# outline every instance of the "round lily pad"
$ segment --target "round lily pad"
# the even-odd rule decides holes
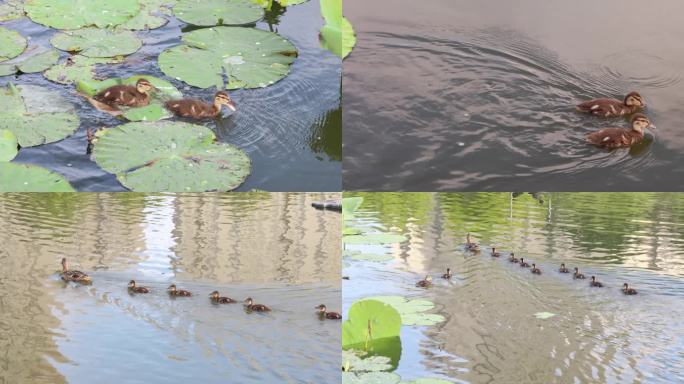
[[[177,0],[138,0],[141,5],[141,9],[138,14],[124,23],[117,26],[117,29],[138,30],[149,30],[159,28],[167,24],[169,19],[159,15],[171,15],[172,13],[171,9],[177,2]]]
[[[348,312],[347,318],[342,325],[342,345],[345,350],[350,348],[368,350],[373,343],[382,339],[399,337],[401,326],[401,321],[400,314],[391,306],[379,301],[366,299],[353,303]]]
[[[12,131],[6,130],[0,130],[0,162],[7,162],[12,160],[17,155],[18,151],[18,144],[16,136]]]
[[[297,55],[297,51],[293,44],[275,33],[253,28],[233,27],[216,27],[192,31],[184,35],[182,40],[185,44],[167,49],[159,55],[158,63],[162,71],[169,76],[201,88],[215,87],[228,89],[265,87],[278,81],[286,76]]]
[[[20,18],[24,16],[23,1],[19,0],[8,0],[1,4],[0,5],[0,21],[6,21]]]
[[[342,372],[342,384],[399,384],[402,378],[397,374],[393,372],[368,372],[364,373]]]
[[[27,48],[27,40],[17,32],[0,26],[0,62],[8,60],[18,56]]]
[[[35,47],[37,48],[28,50],[18,57],[10,61],[0,64],[0,76],[12,75],[18,73],[35,73],[44,71],[54,65],[59,60],[59,53],[57,50],[40,47]]]
[[[410,299],[400,296],[375,296],[367,299],[380,301],[393,307],[400,313],[403,325],[433,325],[445,321],[445,318],[441,315],[424,313],[434,307],[434,303],[426,300]]]
[[[133,191],[148,192],[184,192],[227,191],[237,188],[250,173],[251,161],[245,153],[233,145],[215,142],[216,138],[211,130],[202,126],[180,122],[165,122],[143,123],[134,122],[98,132],[93,153],[96,163],[106,171],[115,174],[122,184]]]
[[[96,26],[101,28],[112,27],[124,23],[135,16],[140,12],[140,5],[138,0],[26,0],[24,8],[27,14],[34,22],[57,29],[78,29],[91,26]]]
[[[0,162],[0,192],[75,192],[75,190],[63,176],[42,167],[26,164],[21,164],[6,162]]]
[[[123,30],[111,30],[95,28],[85,28],[77,30],[63,32],[54,36],[51,40],[52,45],[61,50],[79,54],[88,57],[110,57],[128,55],[134,53],[143,46],[141,41],[134,32]]]
[[[192,25],[203,26],[230,25],[245,25],[254,23],[262,19],[264,15],[263,8],[251,0],[180,0],[174,8],[174,14],[181,20]]]
[[[77,83],[80,81],[93,81],[95,74],[95,69],[97,64],[112,64],[121,63],[123,59],[117,58],[92,58],[79,55],[74,55],[64,62],[57,64],[46,70],[43,74],[48,80],[62,84],[68,84]]]
[[[362,253],[352,254],[351,259],[359,261],[381,262],[393,260],[395,258],[390,254],[378,254]]]
[[[345,244],[357,244],[376,245],[398,243],[402,242],[407,241],[406,237],[402,235],[390,234],[364,234],[360,235],[351,235],[342,237]]]

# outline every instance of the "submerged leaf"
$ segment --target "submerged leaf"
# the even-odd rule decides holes
[[[138,0],[26,0],[25,9],[27,16],[37,23],[57,29],[76,29],[93,26],[102,28],[111,27],[124,23],[139,13],[140,7]]]
[[[18,56],[27,48],[27,40],[17,32],[0,26],[0,62],[8,60]]]
[[[121,56],[132,54],[141,48],[142,42],[134,32],[122,30],[111,30],[95,28],[86,28],[77,30],[63,32],[55,35],[51,40],[52,45],[61,50],[74,53],[78,53],[83,56],[99,58]]]
[[[180,0],[174,8],[174,14],[181,20],[192,25],[203,26],[230,25],[237,26],[255,23],[263,18],[264,14],[263,8],[251,0]]]
[[[0,192],[76,192],[65,178],[59,174],[42,167],[26,164],[21,164],[6,162],[0,162]]]

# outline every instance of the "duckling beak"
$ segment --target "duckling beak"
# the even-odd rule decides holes
[[[225,105],[234,112],[236,112],[236,106],[235,104],[232,100],[230,101]]]
[[[655,125],[654,124],[650,124],[647,128],[648,128],[655,131],[657,129]]]

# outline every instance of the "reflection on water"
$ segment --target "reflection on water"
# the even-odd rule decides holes
[[[344,9],[358,33],[358,44],[344,66],[344,146],[344,184],[346,190],[505,190],[526,189],[549,190],[586,190],[586,184],[602,190],[681,190],[683,177],[661,177],[684,174],[684,141],[678,133],[684,113],[680,100],[684,99],[683,64],[679,38],[684,32],[679,16],[684,9],[680,1],[667,0],[645,8],[636,0],[594,3],[587,0],[554,4],[540,0],[504,1],[428,0],[423,2],[378,0],[372,3],[350,0]],[[608,126],[627,126],[625,119],[602,120],[576,113],[574,107],[579,101],[604,96],[621,98],[631,90],[639,90],[647,100],[649,117],[659,127],[658,136],[628,150],[609,152],[590,147],[583,140],[587,133]]]
[[[356,213],[358,224],[378,230],[404,233],[410,238],[408,242],[388,247],[345,246],[374,253],[390,251],[395,258],[386,264],[350,260],[343,273],[352,279],[344,282],[343,299],[345,312],[356,299],[373,295],[394,294],[425,298],[437,303],[437,312],[447,317],[447,322],[430,327],[402,329],[402,357],[397,371],[404,379],[431,376],[476,383],[493,382],[569,383],[574,382],[635,382],[668,383],[684,381],[684,223],[684,194],[561,193],[536,195],[499,193],[445,194],[366,194],[360,211]],[[562,261],[570,267],[578,266],[587,276],[595,275],[606,287],[590,288],[587,280],[577,281],[556,271]],[[450,283],[439,279],[432,289],[424,290],[413,285],[426,274],[441,276],[447,266],[456,274]],[[539,277],[505,260],[511,251],[540,267],[544,273]],[[466,232],[471,232],[484,251],[478,255],[466,253],[463,246]],[[640,292],[637,296],[624,296],[619,289],[627,281]],[[490,246],[496,246],[503,254],[501,259],[489,257]],[[538,312],[551,312],[555,317],[545,320],[533,317]]]
[[[83,377],[106,377],[132,383],[171,382],[286,382],[334,382],[339,379],[340,343],[339,322],[320,322],[313,307],[324,302],[331,308],[340,308],[340,213],[312,209],[312,201],[339,198],[339,194],[288,194],[284,193],[145,195],[141,194],[80,194],[0,194],[0,330],[0,383],[32,382],[37,383],[83,382]],[[207,295],[214,290],[240,301],[249,296],[273,309],[269,314],[245,313],[241,304],[213,306]],[[90,286],[65,285],[58,277],[60,257],[68,256],[73,268],[89,271],[95,282]],[[172,282],[195,293],[193,297],[170,300],[164,289]],[[148,295],[129,295],[125,287],[131,278],[153,290]]]

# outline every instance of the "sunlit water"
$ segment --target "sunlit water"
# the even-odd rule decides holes
[[[256,194],[151,195],[129,194],[0,194],[0,304],[0,383],[86,383],[100,376],[109,382],[144,383],[258,383],[270,383],[339,382],[340,346],[340,322],[319,320],[313,307],[322,303],[340,310],[340,213],[310,208],[312,201],[335,198],[340,194]],[[74,267],[88,272],[93,278],[92,286],[66,285],[59,278],[59,261],[65,255]],[[240,301],[248,297],[273,308],[271,313],[245,313],[242,304],[213,305],[207,296],[214,290]],[[166,289],[171,282],[194,293],[194,297],[169,298]],[[131,278],[153,291],[144,295],[129,295],[126,286]]]
[[[371,230],[406,234],[410,241],[394,246],[345,246],[349,250],[392,253],[394,260],[384,263],[348,260],[342,273],[351,279],[343,281],[343,300],[345,312],[356,299],[378,295],[402,295],[435,301],[436,312],[446,317],[446,322],[430,327],[402,327],[402,350],[397,372],[405,379],[431,377],[474,383],[592,383],[669,383],[684,382],[684,194],[542,194],[540,202],[526,194],[514,198],[511,194],[357,194],[366,198],[353,224]],[[556,272],[562,261],[570,268],[577,266],[587,277],[595,275],[605,288],[590,288],[588,280],[573,280],[571,275]],[[543,269],[540,277],[506,260],[510,251]],[[482,247],[481,254],[466,253],[463,246],[467,230]],[[435,277],[435,285],[428,289],[414,287],[427,273]],[[640,292],[635,296],[624,296],[619,289],[625,281]],[[449,283],[439,278],[449,266],[455,274]],[[488,249],[495,245],[503,254],[501,258],[492,258]],[[556,315],[546,320],[537,319],[534,314],[548,312]]]
[[[275,11],[267,13],[266,21],[257,24],[257,28],[274,31],[289,39],[298,49],[299,55],[286,79],[266,88],[234,91],[231,96],[237,104],[238,112],[230,114],[224,111],[224,117],[217,121],[209,120],[200,123],[214,130],[220,141],[231,143],[246,151],[252,160],[252,173],[239,190],[259,189],[273,191],[336,191],[341,189],[341,128],[340,87],[341,65],[339,58],[320,48],[318,34],[323,22],[317,0],[284,9],[274,5]],[[86,154],[86,129],[120,125],[121,121],[95,109],[75,92],[74,87],[49,82],[40,74],[0,77],[0,87],[10,82],[17,84],[35,84],[57,90],[75,106],[82,123],[79,129],[73,136],[57,143],[22,149],[16,161],[41,165],[65,175],[79,191],[114,191],[125,190],[114,176],[103,171]],[[186,25],[173,18],[166,26],[155,30],[136,32],[144,45],[141,50],[127,57],[122,65],[99,65],[98,78],[124,77],[146,73],[170,81],[187,97],[210,100],[216,91],[212,89],[202,90],[165,76],[157,66],[157,55],[165,49],[179,44],[182,31],[188,30]],[[37,45],[50,46],[49,40],[57,31],[38,25],[25,18],[1,24],[31,38],[31,46]]]
[[[684,185],[684,141],[679,133],[684,112],[683,52],[679,46],[684,30],[679,16],[684,10],[681,1],[669,0],[647,5],[637,1],[579,1],[556,3],[539,0],[503,1],[429,0],[421,2],[380,0],[372,2],[352,0],[345,2],[345,12],[357,30],[358,44],[344,65],[344,185],[347,190],[425,191],[446,190],[542,190],[679,191]],[[648,105],[646,112],[658,129],[656,138],[648,133],[645,141],[633,148],[607,152],[585,144],[585,134],[607,126],[628,126],[626,119],[601,119],[576,113],[573,106],[584,100],[599,97],[623,98],[631,89],[643,93]]]

